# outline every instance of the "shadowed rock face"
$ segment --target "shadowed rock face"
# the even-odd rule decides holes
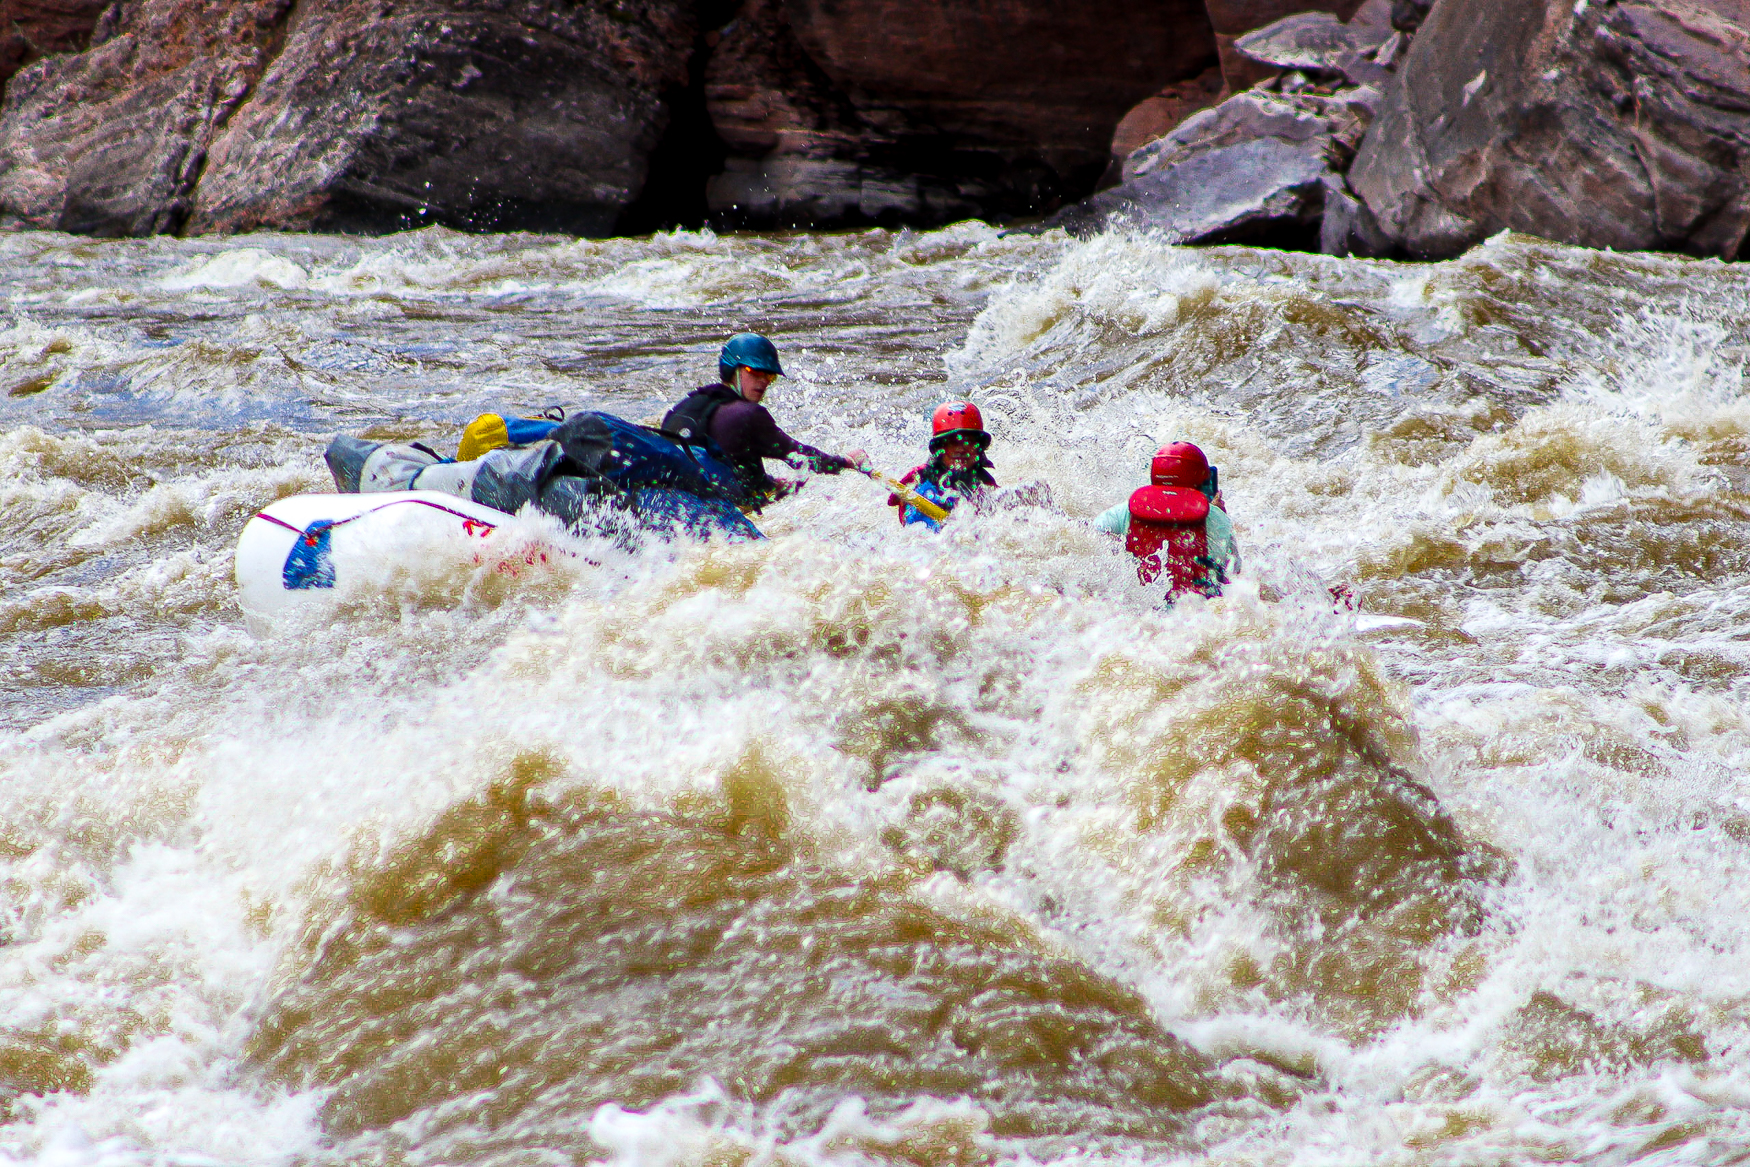
[[[207,145],[216,129],[250,91],[291,0],[198,3],[187,0],[133,0],[110,9],[93,35],[91,49],[74,55],[48,57],[22,69],[7,85],[5,114],[0,119],[0,219],[26,226],[100,235],[142,235],[177,230],[186,218]]]
[[[799,41],[871,125],[897,135],[940,134],[959,144],[1032,151],[1061,175],[1104,161],[1111,127],[1140,96],[1201,71],[1211,53],[1197,4],[1179,0],[1140,6],[1116,0],[1094,0],[1074,5],[1025,0],[918,4],[911,0],[791,0],[788,9]]]
[[[1573,4],[1560,0],[1507,4],[1483,0],[1444,0],[1432,9],[1348,176],[1387,234],[1415,256],[1448,257],[1505,228],[1581,245],[1627,249],[1659,248],[1736,258],[1750,223],[1750,64],[1750,5],[1738,0]]]
[[[707,202],[715,220],[731,226],[805,226],[894,219],[911,222],[977,214],[981,199],[995,195],[994,189],[961,176],[920,175],[893,154],[893,138],[874,129],[804,50],[789,22],[783,0],[749,0],[721,34],[706,70],[706,100],[712,123],[730,154],[723,171],[707,183]]]
[[[307,5],[255,97],[215,144],[190,227],[194,231],[236,231],[271,225],[331,230],[382,230],[439,222],[476,230],[553,229],[594,235],[610,232],[644,186],[647,158],[668,120],[664,92],[684,84],[694,30],[684,5],[655,0],[613,6],[554,3],[395,5],[333,1]]]
[[[102,13],[110,6],[110,0],[0,0],[0,86],[25,65],[45,55],[84,50]]]
[[[890,216],[921,223],[970,214],[1003,215],[1042,211],[1089,188],[1107,163],[1112,130],[1134,103],[1166,85],[1196,76],[1214,62],[1214,48],[1201,3],[1177,0],[1141,7],[1106,0],[1074,5],[1021,0],[976,4],[965,1],[922,5],[901,0],[748,0],[713,55],[707,87],[713,121],[732,154],[723,176],[711,184],[712,211],[739,225],[880,221]]]

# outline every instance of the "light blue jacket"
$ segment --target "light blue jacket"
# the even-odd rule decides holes
[[[1230,578],[1241,570],[1241,559],[1232,522],[1222,509],[1211,505],[1205,525],[1208,554],[1220,567],[1223,574]],[[1127,534],[1130,518],[1128,498],[1093,519],[1096,528],[1121,537]]]

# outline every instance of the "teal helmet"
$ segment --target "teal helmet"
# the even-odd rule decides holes
[[[776,347],[764,336],[751,333],[738,333],[730,338],[721,351],[719,358],[719,370],[725,384],[731,383],[736,368],[745,367],[778,375],[783,375]]]

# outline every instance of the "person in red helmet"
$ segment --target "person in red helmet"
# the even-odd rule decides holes
[[[986,490],[997,485],[990,471],[993,465],[984,454],[991,441],[977,406],[969,402],[948,402],[937,407],[932,417],[932,436],[929,443],[930,459],[907,473],[900,479],[927,499],[951,511],[961,499],[972,499],[975,508]],[[932,529],[939,529],[939,523],[903,501],[898,495],[889,495],[888,505],[898,508],[901,524],[923,523]]]
[[[1232,523],[1223,508],[1217,473],[1200,448],[1190,442],[1175,442],[1157,451],[1151,462],[1150,483],[1134,491],[1128,499],[1095,518],[1096,527],[1126,539],[1126,548],[1137,558],[1139,576],[1146,585],[1165,575],[1168,581],[1168,603],[1189,591],[1211,597],[1221,594],[1221,586],[1240,570],[1240,557]]]

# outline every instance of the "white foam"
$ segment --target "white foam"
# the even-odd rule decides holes
[[[290,260],[259,248],[240,248],[226,251],[162,277],[156,283],[167,290],[183,290],[200,288],[231,289],[255,285],[285,290],[302,288],[308,281],[308,272]]]

